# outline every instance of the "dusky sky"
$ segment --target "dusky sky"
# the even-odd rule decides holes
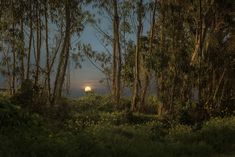
[[[70,75],[70,85],[71,95],[74,96],[78,96],[84,94],[84,90],[85,86],[91,86],[92,89],[99,93],[108,93],[109,91],[108,87],[106,86],[104,82],[100,84],[100,81],[105,79],[105,75],[94,66],[92,65],[88,59],[84,58],[84,61],[79,64],[81,64],[81,68],[75,68],[75,67],[72,60],[71,62]],[[97,31],[91,24],[87,23],[84,30],[79,38],[72,39],[71,43],[78,41],[85,44],[90,44],[93,50],[97,52],[105,52],[105,48],[102,45],[100,39],[99,40],[100,35]],[[112,32],[112,23],[107,19],[107,16],[101,16],[97,14],[97,10],[92,9],[91,5],[87,9],[92,13],[94,14],[96,19],[98,18],[100,21],[99,25],[101,29],[105,31],[106,32]],[[148,21],[147,19],[144,23],[143,33],[145,34],[148,32],[146,32],[148,25]],[[130,34],[129,35],[129,39],[135,41],[135,37],[134,33]],[[1,86],[0,87],[4,87],[4,85],[3,85],[5,81],[0,76],[0,82]],[[50,26],[51,32],[55,31],[52,26]],[[110,46],[109,45],[110,52],[112,52],[112,50]]]

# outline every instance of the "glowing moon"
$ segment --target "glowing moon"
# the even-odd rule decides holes
[[[84,92],[90,92],[91,91],[91,87],[90,86],[86,86],[84,90],[86,91]]]

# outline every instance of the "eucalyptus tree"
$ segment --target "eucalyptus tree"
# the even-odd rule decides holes
[[[155,48],[154,44],[154,40],[156,35],[155,24],[156,26],[156,20],[157,4],[157,0],[155,0],[147,4],[149,12],[148,10],[148,12],[150,15],[150,29],[148,33],[149,34],[147,40],[147,46],[144,45],[144,43],[142,47],[144,47],[142,51],[141,58],[142,62],[142,66],[143,72],[142,72],[144,76],[143,80],[141,93],[140,100],[141,107],[139,108],[143,111],[145,107],[146,99],[147,94],[149,85],[150,83],[152,70],[151,67],[152,66],[151,59],[153,56],[153,52]],[[147,50],[146,48],[147,47]]]
[[[120,28],[120,19],[118,11],[117,0],[113,0],[113,68],[112,66],[113,72],[112,80],[113,84],[113,93],[116,105],[119,105],[120,97],[120,90],[121,84],[120,86],[121,80],[121,52],[120,37],[119,33],[120,31],[119,26]]]
[[[234,87],[232,81],[233,80],[230,74],[233,73],[233,69],[234,65],[233,60],[234,60],[234,56],[231,50],[231,46],[234,39],[232,31],[233,24],[232,17],[232,1],[228,0],[223,3],[217,1],[201,2],[202,9],[201,18],[202,31],[201,48],[200,46],[201,52],[201,96],[203,108],[210,114],[220,114],[229,112],[226,107],[232,110],[231,106],[231,102],[233,101],[234,94],[227,94],[229,93],[233,93]],[[212,74],[207,76],[205,72]],[[225,91],[231,91],[226,93]]]
[[[41,41],[42,37],[42,21],[41,17],[42,3],[39,2],[41,1],[36,1],[35,8],[35,15],[36,13],[35,19],[36,35],[36,46],[35,57],[34,55],[35,59],[35,66],[34,73],[35,71],[34,78],[34,85],[37,86],[38,86],[38,82],[40,78],[40,67],[41,57],[42,39]]]
[[[141,40],[141,36],[143,25],[143,12],[144,14],[143,5],[143,1],[141,0],[139,2],[138,0],[136,4],[137,20],[138,24],[137,24],[136,43],[135,58],[134,77],[133,93],[132,96],[131,110],[134,111],[137,109],[139,100],[140,80],[140,56]]]
[[[17,81],[18,79],[21,83],[24,78],[24,51],[25,47],[24,42],[24,32],[25,8],[25,1],[18,3],[16,1],[12,0],[10,1],[4,2],[6,1],[1,1],[1,11],[2,9],[1,18],[1,23],[4,24],[1,28],[2,37],[1,40],[3,47],[7,48],[7,50],[4,55],[7,59],[6,66],[8,73],[9,78],[11,83],[9,88],[11,89],[12,93],[14,93],[16,88],[17,88]]]
[[[79,37],[80,32],[83,30],[84,24],[87,19],[88,12],[83,11],[82,7],[85,3],[85,1],[63,1],[63,4],[59,1],[42,0],[34,1],[30,0],[28,4],[27,1],[21,1],[19,4],[18,1],[10,0],[12,1],[1,1],[2,12],[1,17],[1,21],[5,26],[0,29],[4,36],[1,40],[3,44],[8,50],[3,52],[5,58],[4,63],[7,67],[8,74],[11,81],[10,86],[13,92],[24,79],[34,79],[34,83],[35,87],[43,86],[41,80],[45,80],[45,85],[48,91],[48,95],[50,98],[52,81],[51,76],[53,69],[57,68],[57,73],[54,86],[54,98],[56,99],[60,97],[64,80],[69,55],[69,51],[71,47],[70,40],[71,36]],[[45,55],[47,60],[42,61],[41,57]],[[42,66],[42,62],[46,62],[45,67]],[[58,32],[57,32],[53,29],[58,29]],[[54,41],[55,45],[51,45]],[[45,79],[41,78],[45,75]],[[58,63],[58,69],[56,64],[56,63]],[[20,82],[16,83],[18,79]],[[4,19],[4,24],[2,21]]]
[[[231,42],[232,39],[231,34],[231,1],[227,1],[222,4],[218,1],[210,0],[212,1],[160,1],[158,10],[159,20],[156,22],[160,24],[156,27],[160,32],[156,38],[160,41],[156,42],[157,46],[156,57],[157,65],[154,69],[156,70],[157,77],[158,96],[163,105],[164,110],[169,113],[177,112],[185,105],[182,105],[189,103],[191,107],[193,103],[196,103],[196,109],[199,113],[197,119],[205,118],[207,114],[218,109],[221,104],[226,89],[233,90],[224,86],[226,78],[227,68],[231,66],[233,57],[229,51],[227,51],[227,44]],[[194,100],[193,96],[198,92],[198,98]],[[227,64],[224,63],[225,59]],[[174,105],[182,104],[178,106]]]
[[[88,16],[87,15],[88,13],[83,10],[84,1],[79,1],[73,0],[75,1],[64,0],[62,4],[61,5],[61,12],[60,16],[64,17],[63,18],[64,24],[62,28],[64,29],[64,35],[63,42],[59,56],[59,61],[57,69],[54,87],[53,96],[53,103],[56,104],[61,97],[62,91],[63,86],[67,68],[69,58],[70,54],[71,42],[71,38],[74,34],[78,39],[79,37],[81,32],[84,28],[84,25],[87,20]]]
[[[207,115],[213,113],[216,109],[219,113],[218,109],[221,104],[221,99],[223,94],[226,87],[222,85],[226,82],[226,76],[228,65],[231,65],[232,60],[227,60],[226,54],[232,58],[231,54],[226,48],[232,39],[230,37],[232,24],[231,19],[231,1],[224,1],[222,4],[220,1],[213,0],[209,1],[198,1],[188,2],[186,1],[180,5],[183,6],[185,19],[184,22],[184,26],[185,34],[188,34],[189,38],[186,40],[191,43],[188,47],[188,53],[190,57],[190,66],[192,70],[192,74],[190,77],[191,82],[193,82],[194,86],[198,92],[198,100],[197,105],[198,109],[201,114],[201,118]],[[218,84],[214,83],[218,81]]]
[[[26,73],[26,79],[29,80],[30,78],[30,71],[31,55],[32,44],[33,34],[33,4],[32,6],[33,1],[31,0],[29,2],[28,12],[27,15],[28,13],[27,17],[28,16],[27,20],[28,18],[27,22],[28,20],[29,30],[28,45],[27,58]]]
[[[97,21],[94,25],[94,28],[98,31],[101,36],[101,44],[103,45],[109,55],[110,54],[112,57],[111,70],[110,78],[112,85],[112,94],[114,102],[114,103],[118,107],[120,100],[122,88],[125,84],[121,85],[122,76],[123,62],[122,64],[123,58],[122,56],[126,53],[128,35],[131,31],[130,25],[129,24],[130,11],[132,6],[130,1],[121,1],[115,0],[109,1],[101,0],[99,1],[94,1],[93,3],[98,13],[101,13],[97,17]],[[111,26],[111,29],[107,28],[103,26],[104,22]],[[99,16],[102,16],[101,21],[102,23],[100,24]],[[112,50],[109,49],[111,48]]]

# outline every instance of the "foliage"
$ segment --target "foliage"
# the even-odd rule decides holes
[[[199,133],[199,138],[204,139],[205,142],[210,145],[214,148],[216,152],[224,152],[230,150],[234,150],[235,148],[235,121],[234,117],[227,117],[223,118],[214,118],[207,122],[206,121]]]
[[[21,109],[19,106],[15,105],[10,102],[9,98],[4,97],[0,95],[0,127],[4,127],[6,125],[11,125],[13,122],[15,125],[15,119],[16,121],[19,113],[20,108]]]
[[[39,113],[46,113],[49,107],[49,104],[47,96],[47,91],[46,91],[39,85],[34,85],[32,80],[27,79],[23,81],[20,88],[15,94],[11,96],[11,102],[31,111],[33,111]]]
[[[145,112],[145,113],[152,114],[156,114],[157,112],[158,107],[159,109],[159,104],[161,103],[156,96],[151,96],[147,97],[145,109],[144,108]]]
[[[23,105],[28,106],[33,103],[33,99],[36,95],[37,97],[39,93],[39,91],[38,87],[34,87],[32,80],[24,80],[21,85],[21,87],[18,92],[13,95],[12,100],[13,102],[18,103]]]
[[[65,109],[50,110],[48,114],[53,114],[58,115],[49,117],[42,114],[30,113],[26,110],[15,105],[6,97],[0,96],[0,121],[1,125],[0,130],[0,156],[12,157],[31,156],[46,156],[44,157],[63,156],[73,157],[80,156],[94,156],[98,157],[105,156],[142,156],[153,157],[157,155],[164,157],[184,156],[187,157],[210,157],[220,155],[234,155],[235,141],[235,117],[214,118],[204,122],[200,128],[195,129],[195,125],[184,125],[177,123],[169,123],[165,120],[153,115],[136,113],[129,115],[126,112],[113,110],[109,103],[104,103],[110,100],[105,97],[90,95],[77,99],[63,99],[63,104],[70,109],[66,111],[67,116],[60,118],[61,112]],[[100,104],[102,102],[105,104]]]

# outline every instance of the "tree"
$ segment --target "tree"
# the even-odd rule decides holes
[[[56,104],[61,97],[62,93],[62,90],[65,78],[68,62],[70,55],[71,40],[71,36],[75,33],[77,33],[78,37],[79,37],[80,32],[83,30],[84,24],[87,20],[87,12],[83,12],[82,6],[82,2],[65,0],[64,2],[63,9],[65,16],[64,21],[65,19],[65,33],[61,50],[59,58],[59,63],[57,69],[56,77],[55,80],[53,96],[53,104]]]
[[[59,65],[58,66],[57,71],[54,88],[53,103],[57,103],[61,96],[62,92],[62,87],[64,82],[64,78],[66,73],[67,66],[69,55],[70,44],[71,32],[71,15],[70,4],[68,0],[65,0],[65,19],[66,23],[65,28],[65,34],[64,41],[60,55]]]
[[[139,77],[140,71],[140,57],[141,39],[141,33],[143,28],[142,19],[144,10],[143,9],[143,4],[142,0],[141,0],[139,1],[138,1],[136,5],[137,5],[137,19],[138,23],[137,28],[136,40],[137,40],[136,44],[135,57],[135,63],[134,78],[133,93],[132,97],[131,110],[134,111],[138,108],[137,107],[139,100],[139,95],[140,81]]]
[[[144,80],[142,87],[140,102],[141,106],[141,108],[139,109],[143,111],[145,107],[146,99],[147,92],[150,81],[150,74],[151,68],[150,58],[152,57],[154,48],[153,42],[155,35],[155,30],[156,14],[157,4],[157,0],[156,0],[148,5],[153,6],[151,11],[149,12],[152,13],[149,35],[148,39],[149,43],[148,42],[149,48],[146,50],[142,50],[144,51],[141,56],[143,66]],[[146,54],[147,53],[149,54]]]
[[[117,0],[113,0],[113,36],[114,34],[113,43],[113,72],[112,76],[113,86],[113,94],[116,105],[119,105],[120,99],[120,90],[121,84],[120,86],[121,80],[121,53],[120,40],[119,31],[120,33],[119,27],[120,23],[120,19],[118,13]]]

